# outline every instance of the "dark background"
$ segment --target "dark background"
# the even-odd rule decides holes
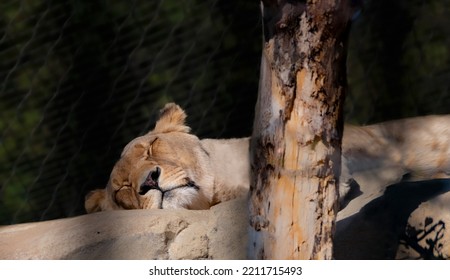
[[[91,189],[105,187],[109,174],[123,147],[129,140],[152,128],[159,109],[167,102],[174,101],[186,109],[193,132],[201,137],[225,138],[248,136],[251,132],[258,85],[261,48],[261,31],[259,1],[191,0],[119,1],[83,0],[50,1],[40,0],[1,0],[0,5],[0,224],[6,224],[53,219],[83,214],[84,195]],[[408,1],[373,0],[364,2],[364,6],[355,16],[350,37],[348,67],[349,90],[346,101],[345,114],[347,122],[362,124],[418,115],[450,113],[450,0]]]

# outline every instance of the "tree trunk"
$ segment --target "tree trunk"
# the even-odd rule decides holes
[[[252,175],[250,203],[249,259],[332,259],[332,240],[335,224],[338,194],[337,190],[341,158],[341,142],[343,127],[342,111],[346,84],[346,44],[349,22],[350,8],[345,0],[298,1],[278,0],[262,0],[262,6],[264,33],[264,45],[261,63],[260,86],[251,145],[252,167]]]

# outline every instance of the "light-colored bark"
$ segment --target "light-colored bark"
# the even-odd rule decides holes
[[[260,86],[251,145],[252,171],[250,206],[249,257],[259,259],[332,259],[332,241],[337,210],[337,191],[340,168],[340,152],[343,122],[342,111],[346,81],[345,71],[346,41],[350,9],[345,1],[330,0],[316,1],[285,1],[267,0],[262,3],[264,27],[264,45],[261,63]]]

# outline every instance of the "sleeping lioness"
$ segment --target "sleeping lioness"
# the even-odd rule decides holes
[[[86,196],[85,207],[88,213],[107,210],[126,209],[183,208],[190,209],[207,209],[218,203],[244,195],[248,192],[250,180],[249,145],[249,138],[222,140],[205,139],[201,140],[189,133],[190,128],[185,125],[186,114],[177,104],[169,103],[162,109],[160,117],[152,131],[131,141],[124,149],[120,158],[113,168],[106,188],[92,191]],[[342,172],[340,180],[340,195],[343,199],[349,191],[354,172],[365,172],[386,186],[401,180],[403,175],[410,173],[417,177],[429,178],[439,174],[450,174],[450,116],[428,116],[387,122],[363,127],[345,126],[342,148]]]
[[[131,141],[123,150],[121,157],[114,167],[107,185],[105,189],[94,190],[86,196],[85,207],[88,213],[105,210],[124,209],[184,208],[189,209],[207,209],[217,203],[244,195],[247,191],[249,186],[250,168],[248,154],[249,139],[214,140],[210,139],[199,140],[196,136],[189,133],[190,128],[185,125],[186,114],[177,104],[169,103],[161,110],[160,117],[152,131]]]

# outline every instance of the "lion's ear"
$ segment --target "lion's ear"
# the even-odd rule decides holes
[[[181,107],[174,103],[168,103],[160,112],[160,116],[158,121],[157,121],[153,132],[159,133],[176,132],[182,132],[189,133],[190,129],[189,127],[185,125],[186,115],[184,111]]]
[[[85,209],[87,213],[92,213],[106,210],[110,210],[108,209],[104,209],[104,207],[106,200],[106,190],[104,189],[98,189],[90,192],[86,195],[85,200]]]

